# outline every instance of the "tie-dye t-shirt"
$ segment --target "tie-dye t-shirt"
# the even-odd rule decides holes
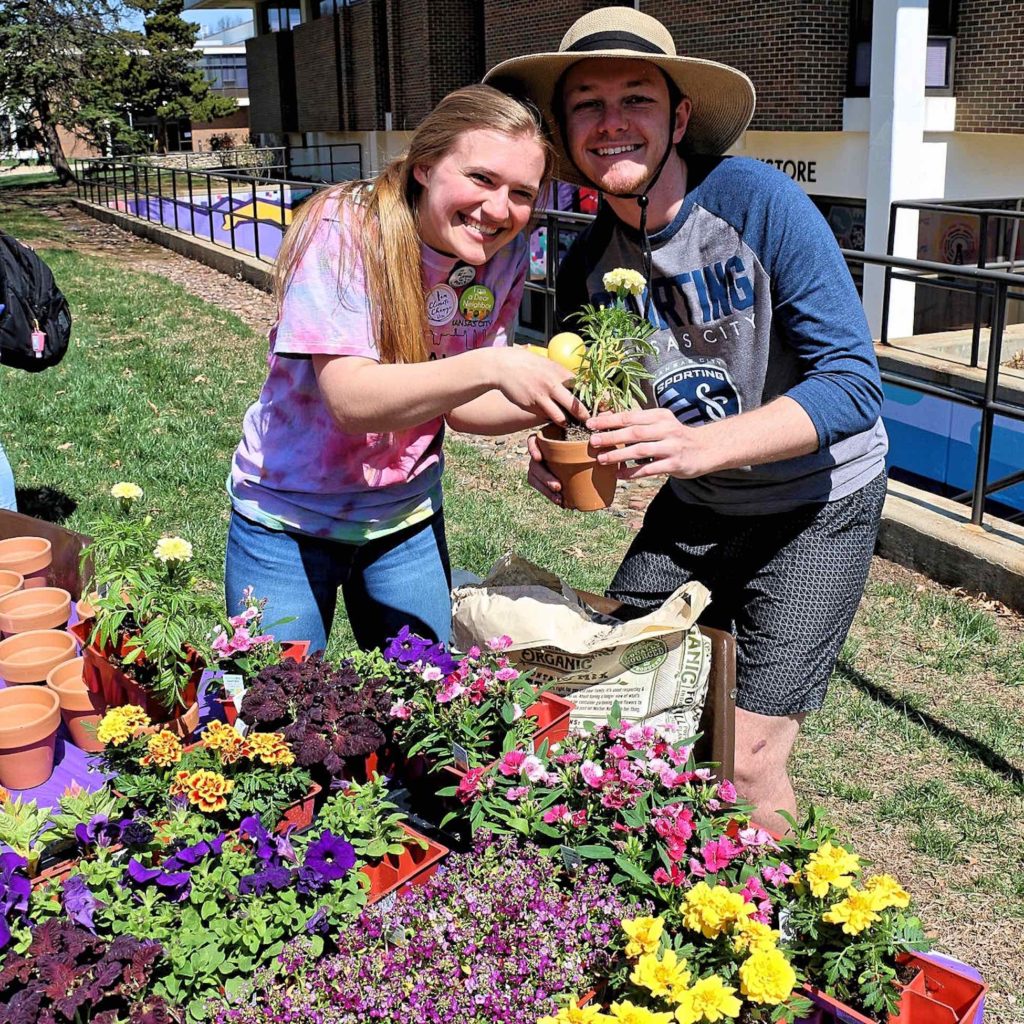
[[[236,512],[266,527],[356,543],[382,536],[428,518],[441,508],[443,418],[438,417],[413,428],[389,433],[347,434],[339,429],[320,393],[311,358],[314,354],[379,359],[373,335],[360,262],[353,265],[342,295],[338,291],[339,234],[351,225],[351,213],[340,224],[337,206],[325,216],[315,238],[296,269],[285,295],[279,319],[270,334],[269,373],[258,400],[245,414],[242,439],[234,455],[228,487]],[[474,268],[421,245],[424,289],[430,333],[430,359],[452,357],[472,349],[509,344],[525,280],[528,250],[522,235],[483,266]]]

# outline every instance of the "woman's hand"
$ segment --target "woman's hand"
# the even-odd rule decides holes
[[[527,444],[530,457],[530,465],[527,482],[542,495],[555,504],[561,507],[564,503],[561,493],[561,483],[549,470],[544,460],[539,447],[536,434],[531,434],[528,438]]]
[[[587,409],[571,394],[566,385],[573,380],[573,374],[558,363],[526,351],[520,346],[492,349],[495,360],[493,383],[511,403],[540,418],[562,425],[567,421],[566,411],[581,421],[587,416]]]

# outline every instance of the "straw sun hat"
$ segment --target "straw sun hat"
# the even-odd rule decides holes
[[[645,60],[659,67],[693,103],[685,138],[687,147],[691,152],[716,155],[724,153],[741,135],[753,115],[756,94],[749,78],[736,69],[714,61],[677,55],[673,37],[657,19],[633,9],[619,6],[599,8],[581,16],[565,34],[557,52],[531,54],[506,60],[488,71],[484,82],[533,101],[547,119],[558,156],[557,176],[566,182],[585,183],[564,150],[560,129],[552,108],[558,79],[574,64],[583,59],[609,57]]]

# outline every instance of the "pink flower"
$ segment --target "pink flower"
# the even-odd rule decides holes
[[[543,816],[543,820],[546,824],[565,823],[569,823],[572,817],[572,813],[567,805],[563,804],[556,804],[544,812]]]
[[[227,658],[234,652],[228,639],[226,632],[221,631],[213,641],[211,645],[212,650],[222,658]]]
[[[555,773],[551,772],[544,775],[540,781],[549,788],[558,785],[560,781],[559,776]]]
[[[782,863],[776,867],[769,866],[762,869],[761,873],[765,880],[774,885],[780,887],[786,884],[789,877],[794,873],[792,867],[785,863]]]
[[[687,846],[686,841],[682,839],[677,835],[670,835],[667,839],[666,845],[668,856],[673,863],[678,863],[685,859],[687,851]]]
[[[403,698],[393,703],[389,710],[389,715],[393,718],[404,720],[408,720],[411,716],[411,707]]]
[[[747,881],[742,890],[742,894],[745,901],[752,903],[767,899],[768,895],[757,875],[753,875]]]
[[[660,867],[656,869],[653,875],[653,880],[656,885],[669,885],[677,887],[683,885],[686,879],[686,875],[677,864],[671,864],[671,873]]]
[[[238,628],[246,626],[248,620],[243,613],[239,615],[229,617],[229,624],[234,628]]]
[[[576,828],[582,828],[586,826],[587,822],[587,814],[585,810],[582,809],[572,814],[571,821],[572,826]]]
[[[499,764],[498,769],[501,774],[507,777],[518,775],[521,772],[523,763],[526,759],[526,754],[520,750],[510,750],[502,758]]]
[[[737,799],[737,795],[736,790],[732,782],[728,780],[722,780],[718,787],[717,795],[720,800],[734,804]]]
[[[510,648],[513,642],[511,637],[507,635],[502,635],[491,639],[486,643],[491,651],[502,651]]]
[[[713,780],[713,771],[709,768],[705,767],[696,769],[694,773],[695,776],[702,781],[707,782]]]
[[[518,787],[511,787],[506,793],[507,800],[511,802],[517,802],[530,793],[529,787],[525,786],[520,786]]]
[[[547,774],[544,766],[540,759],[534,755],[528,755],[523,762],[521,770],[527,777],[530,781],[535,783],[541,781]]]
[[[273,642],[275,638],[272,634],[262,634],[251,638],[250,637],[250,642],[253,646],[265,644]]]
[[[252,642],[248,631],[244,626],[236,629],[230,643],[233,653],[243,653],[247,651],[251,648]]]
[[[556,756],[555,761],[560,765],[568,765],[582,760],[582,756],[579,752],[571,751]]]
[[[477,646],[473,645],[467,652],[467,658],[472,659],[478,659],[481,654],[481,649]]]
[[[656,737],[656,731],[654,727],[647,725],[632,725],[625,730],[625,739],[635,750],[643,747],[654,741]]]
[[[740,830],[737,837],[741,845],[744,847],[767,846],[771,848],[778,848],[768,832],[755,826],[751,826]]]
[[[600,788],[606,772],[593,761],[587,760],[583,762],[580,771],[581,775],[585,783],[592,788]]]
[[[435,695],[436,702],[444,704],[450,702],[461,695],[465,692],[465,688],[456,678],[449,677],[446,681],[444,686]]]
[[[519,677],[519,673],[516,669],[509,667],[498,669],[494,677],[501,682],[508,682],[514,680]]]
[[[700,853],[707,871],[713,873],[726,868],[734,857],[740,852],[740,848],[735,845],[727,836],[722,836],[717,839],[710,841],[701,849]]]
[[[479,792],[481,787],[481,781],[487,769],[483,767],[470,769],[459,783],[457,787],[456,794],[462,803],[468,803],[473,801]]]
[[[434,665],[430,665],[421,670],[421,677],[424,681],[431,682],[436,682],[442,680],[442,674],[441,669]]]
[[[698,878],[701,878],[705,877],[706,873],[704,869],[696,859],[691,857],[688,863],[689,870],[692,875]]]

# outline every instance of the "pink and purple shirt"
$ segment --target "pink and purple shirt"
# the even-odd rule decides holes
[[[441,508],[443,418],[438,417],[410,429],[388,433],[346,434],[338,426],[320,393],[311,355],[352,356],[379,360],[357,247],[348,248],[345,287],[339,292],[338,265],[343,224],[336,208],[324,217],[314,239],[297,266],[283,300],[279,319],[270,333],[269,374],[257,401],[246,412],[241,440],[233,458],[228,488],[236,512],[266,527],[354,543],[376,538],[425,520]],[[525,280],[529,248],[521,235],[483,266],[473,267],[421,245],[422,273],[430,334],[429,359],[450,358],[473,349],[510,343]]]

